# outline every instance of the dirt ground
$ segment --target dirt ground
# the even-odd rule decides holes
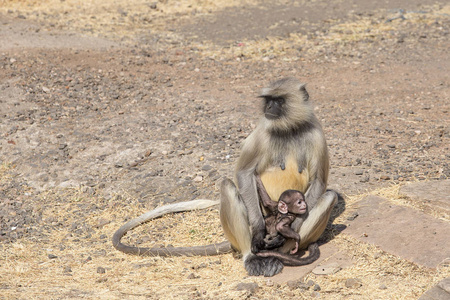
[[[21,1],[2,0],[0,7],[0,299],[60,299],[79,298],[270,299],[317,296],[336,299],[415,299],[441,279],[450,276],[448,264],[436,269],[424,268],[338,233],[339,227],[351,213],[351,204],[368,194],[387,195],[393,203],[405,203],[397,194],[400,185],[415,181],[449,179],[450,7],[445,1],[415,1],[398,0],[378,6],[371,1],[171,1],[111,0],[82,2],[73,0]],[[218,184],[224,177],[232,177],[241,142],[254,128],[259,116],[258,91],[269,82],[284,76],[294,76],[305,82],[326,134],[331,158],[329,187],[344,195],[324,239],[345,250],[354,261],[351,267],[329,276],[308,275],[305,281],[312,280],[320,286],[320,291],[274,285],[266,278],[248,277],[240,261],[230,254],[209,258],[139,258],[122,254],[113,248],[110,239],[114,231],[127,220],[161,204],[201,198],[218,199]],[[146,246],[202,244],[224,240],[216,208],[195,213],[184,213],[157,219],[125,237],[127,242]],[[348,289],[344,283],[350,278],[361,278],[362,286]],[[449,216],[437,210],[425,212],[449,222]],[[238,283],[256,283],[258,288],[235,289]]]

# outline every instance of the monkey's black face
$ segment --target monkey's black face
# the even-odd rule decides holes
[[[281,97],[264,97],[265,102],[264,105],[264,113],[266,118],[270,120],[274,120],[280,118],[284,113],[284,109],[285,99]]]

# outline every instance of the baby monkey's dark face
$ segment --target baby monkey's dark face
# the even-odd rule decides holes
[[[298,193],[293,196],[294,198],[292,206],[292,213],[297,214],[302,214],[306,213],[307,209],[307,205],[304,198],[302,194]]]

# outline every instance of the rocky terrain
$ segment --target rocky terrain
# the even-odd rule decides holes
[[[81,240],[85,247],[100,247],[95,254],[83,252],[81,258],[95,257],[118,262],[108,238],[124,221],[160,204],[199,198],[218,199],[218,185],[223,177],[231,177],[241,143],[254,127],[260,115],[259,90],[271,80],[293,75],[306,83],[317,115],[325,129],[331,158],[330,187],[343,195],[347,205],[360,195],[410,182],[444,180],[450,176],[449,79],[450,60],[449,47],[450,7],[443,1],[396,1],[379,7],[366,0],[346,3],[319,1],[296,4],[256,2],[205,2],[204,6],[181,4],[179,8],[168,0],[147,4],[138,0],[127,6],[122,2],[80,6],[68,0],[57,4],[7,1],[0,11],[0,237],[3,259],[17,255],[17,246],[42,243],[67,255],[68,249],[75,251],[77,247],[65,245],[66,241]],[[8,282],[0,282],[0,288],[18,298],[27,298],[26,292]],[[219,227],[214,241],[224,239]],[[122,261],[135,259],[116,253]],[[79,297],[73,290],[63,297]],[[121,295],[111,291],[104,294],[117,297]],[[129,237],[134,243],[140,238],[136,235]],[[56,295],[48,289],[45,295]]]

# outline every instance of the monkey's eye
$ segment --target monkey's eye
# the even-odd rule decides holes
[[[274,102],[275,101],[282,105],[285,103],[285,99],[281,97],[276,97],[278,98],[274,98]]]
[[[281,105],[285,103],[285,99],[282,97],[265,97],[265,101],[267,105],[268,103],[272,102],[276,102]]]

